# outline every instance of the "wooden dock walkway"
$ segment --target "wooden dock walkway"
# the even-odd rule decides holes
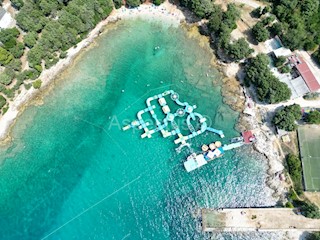
[[[320,219],[310,219],[295,213],[293,209],[285,208],[238,208],[236,209],[224,209],[220,210],[206,209],[202,209],[202,227],[204,232],[221,231],[288,231],[292,230],[313,231],[320,231]]]

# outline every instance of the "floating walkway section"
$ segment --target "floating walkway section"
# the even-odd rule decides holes
[[[248,231],[277,231],[275,232],[284,231],[292,231],[296,230],[303,231],[319,231],[320,227],[320,219],[311,219],[297,214],[295,209],[283,208],[237,208],[235,209],[225,209],[221,210],[207,209],[202,209],[202,228],[204,232],[225,231],[231,232]]]

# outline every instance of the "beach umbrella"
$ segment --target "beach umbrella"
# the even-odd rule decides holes
[[[203,145],[202,146],[202,151],[208,151],[209,147],[205,144]]]
[[[218,148],[222,146],[220,145],[222,145],[220,141],[216,141],[215,144],[215,146]]]
[[[216,147],[214,143],[210,143],[209,148],[212,150],[214,150]]]

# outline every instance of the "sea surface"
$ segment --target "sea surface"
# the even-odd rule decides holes
[[[229,139],[240,134],[234,129],[239,115],[224,104],[220,93],[221,75],[211,64],[212,56],[208,47],[200,47],[198,39],[190,38],[186,30],[155,22],[139,20],[120,21],[99,38],[95,46],[87,50],[61,77],[50,92],[44,96],[42,105],[30,106],[19,118],[12,132],[14,140],[9,146],[0,148],[0,239],[68,239],[209,239],[212,235],[201,233],[200,208],[207,207],[265,206],[269,204],[272,192],[265,185],[267,162],[248,145],[236,151],[229,151],[222,157],[188,174],[183,167],[183,162],[190,152],[185,148],[180,154],[175,151],[174,137],[163,139],[159,133],[148,139],[141,139],[142,130],[121,131],[124,124],[136,118],[136,113],[145,107],[146,98],[170,89],[179,93],[181,100],[197,105],[196,111],[207,117],[210,126],[224,131],[226,138],[221,141],[226,144]],[[217,135],[207,132],[191,141],[193,151],[200,151],[203,143],[221,140]],[[255,239],[245,234],[218,234],[217,239]],[[269,239],[271,235],[255,234],[256,239]]]

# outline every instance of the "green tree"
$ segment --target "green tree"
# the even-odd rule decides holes
[[[227,27],[231,29],[236,29],[236,22],[240,17],[240,12],[237,6],[233,3],[227,5],[227,12],[226,10],[223,14],[223,23],[226,24]]]
[[[209,19],[208,26],[209,30],[212,32],[216,33],[220,28],[221,22],[222,22],[223,12],[220,6],[214,5],[213,8],[212,13]]]
[[[281,73],[290,73],[291,69],[288,65],[284,65],[286,66],[283,66],[279,69]]]
[[[255,8],[251,13],[251,16],[256,18],[260,18],[262,14],[262,10],[261,7],[257,7],[259,8]]]
[[[141,4],[140,0],[127,0],[126,2],[127,6],[132,7],[137,7]]]
[[[0,75],[0,83],[4,85],[9,85],[12,81],[11,77],[8,75],[4,73],[3,73],[1,74]]]
[[[4,98],[0,93],[0,109],[2,109],[6,103],[6,98]]]
[[[40,9],[38,5],[31,1],[26,1],[24,5],[16,16],[17,23],[19,27],[23,30],[27,32],[29,31],[40,32],[46,24],[48,20],[44,15]]]
[[[165,1],[163,0],[153,0],[153,2],[155,5],[159,5],[163,3]]]
[[[317,0],[305,0],[301,2],[301,12],[304,16],[309,17],[316,13],[319,8],[319,1]]]
[[[113,0],[114,4],[116,9],[120,8],[123,4],[123,1],[121,0]]]
[[[39,79],[35,81],[32,83],[33,88],[38,89],[41,87],[42,83],[43,82]]]
[[[308,236],[306,238],[306,240],[320,240],[320,232],[315,232],[308,234]]]
[[[315,110],[311,112],[310,112],[307,117],[307,119],[306,119],[308,123],[313,124],[320,124],[320,112],[316,110]]]
[[[269,6],[267,6],[263,8],[262,13],[263,14],[265,14],[272,11],[272,8]]]
[[[301,208],[302,213],[305,217],[309,218],[318,219],[320,218],[320,211],[318,207],[313,203],[308,202],[304,202],[303,206]]]
[[[8,50],[16,45],[16,39],[19,35],[20,33],[18,29],[16,28],[12,28],[8,29],[2,29],[0,32],[0,41],[5,49]]]
[[[286,57],[280,56],[279,57],[275,59],[275,66],[277,67],[281,67],[286,61],[287,60]]]
[[[254,25],[252,29],[252,33],[257,42],[262,42],[266,41],[269,37],[269,31],[265,28],[261,22],[258,22],[258,23]]]
[[[24,47],[25,48],[23,43],[19,42],[15,45],[15,46],[9,49],[10,53],[15,57],[13,58],[19,58],[23,55],[24,51]]]
[[[9,64],[12,60],[13,59],[13,55],[9,52],[3,48],[1,46],[0,48],[0,65],[5,65]]]
[[[285,205],[286,208],[294,208],[293,204],[292,203],[288,201]]]
[[[191,4],[191,8],[192,8],[194,13],[200,18],[209,17],[214,9],[214,0],[193,0]]]
[[[290,176],[294,184],[294,188],[297,193],[300,194],[303,192],[302,181],[302,168],[300,158],[293,154],[288,154],[286,158],[288,169]]]
[[[287,106],[280,110],[276,112],[276,113],[273,119],[273,122],[278,128],[283,129],[287,131],[292,131],[296,130],[297,124],[296,126],[295,121],[301,119],[302,116],[301,109],[300,105],[296,104],[292,104],[294,105]]]
[[[230,43],[227,49],[227,53],[232,59],[236,61],[240,60],[249,56],[253,51],[249,46],[248,42],[243,38],[242,38],[231,44]]]
[[[37,41],[38,35],[36,32],[31,32],[27,33],[24,37],[24,42],[27,47],[31,48],[35,45]]]
[[[23,7],[24,3],[23,0],[11,0],[11,5],[18,10],[22,7]]]
[[[59,5],[59,1],[54,1],[42,0],[39,2],[39,6],[45,16],[49,16],[50,14],[54,12],[54,13],[58,11],[57,10],[61,7]]]

